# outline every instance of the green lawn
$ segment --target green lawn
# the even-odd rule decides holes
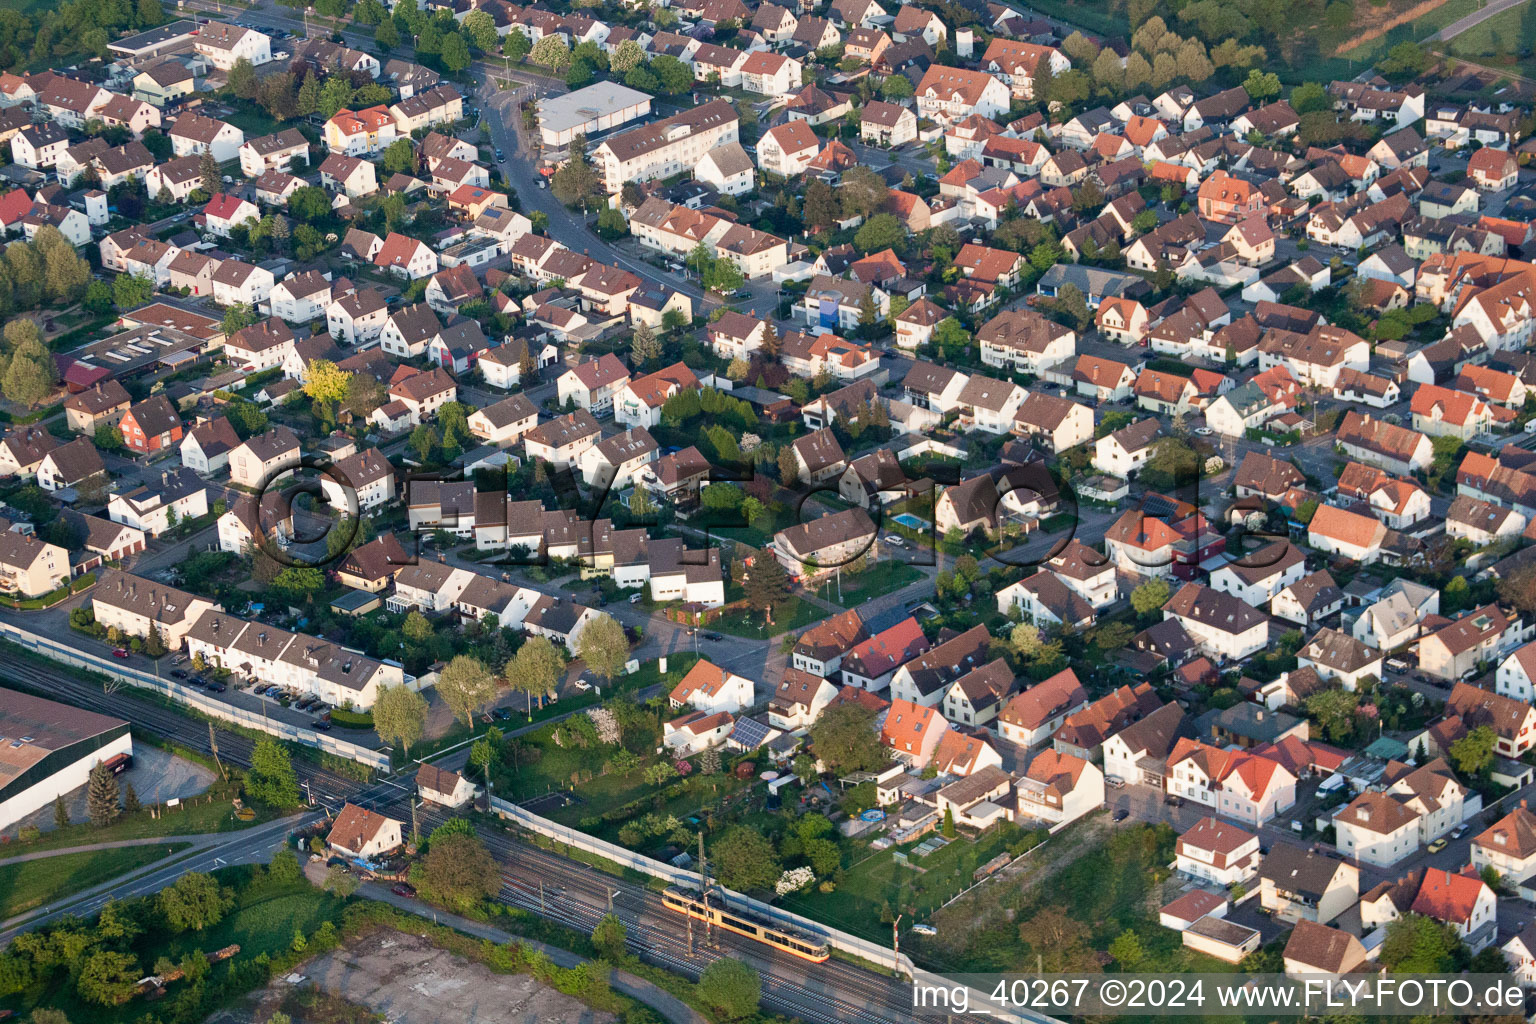
[[[66,854],[8,865],[0,866],[0,920],[32,910],[162,859],[191,845],[185,842],[168,848],[159,844]]]
[[[25,842],[12,840],[0,847],[0,855],[9,856],[40,850],[56,849],[119,840],[232,831],[247,828],[272,819],[272,814],[258,810],[257,817],[247,823],[236,818],[231,801],[215,797],[210,801],[207,795],[199,795],[177,807],[165,809],[159,818],[152,817],[147,809],[124,815],[115,823],[99,829],[87,823],[74,824],[44,833],[35,840]],[[141,794],[142,800],[149,794]]]
[[[248,138],[252,138],[273,133],[281,129],[283,125],[255,106],[250,105],[239,107],[223,120],[240,128]]]
[[[1455,37],[1446,44],[1451,54],[1472,58],[1491,57],[1502,53],[1517,54],[1526,44],[1521,30],[1523,21],[1531,15],[1530,3],[1523,3],[1499,13],[1472,27]]]
[[[1054,865],[1049,875],[994,881],[935,915],[938,937],[916,939],[912,953],[922,963],[927,956],[953,970],[975,972],[1033,971],[1042,961],[1046,972],[1104,969],[1093,951],[1104,950],[1123,932],[1135,931],[1146,954],[1136,970],[1143,972],[1229,971],[1212,958],[1182,947],[1178,933],[1158,925],[1158,910],[1166,898],[1164,889],[1176,835],[1167,825],[1093,829],[1094,819],[1084,820],[1056,835],[1035,855]]]
[[[744,608],[730,611],[711,622],[707,628],[736,636],[754,639],[765,639],[802,628],[827,617],[830,613],[820,606],[793,596],[788,606],[777,613],[773,626],[765,626],[762,613]]]
[[[871,939],[889,940],[889,922],[882,922],[882,908],[916,908],[916,917],[908,920],[926,921],[932,912],[972,883],[973,872],[1013,844],[1023,842],[1027,834],[1018,826],[1007,824],[986,831],[975,841],[960,837],[924,859],[912,854],[910,866],[899,863],[893,849],[872,853],[860,843],[862,860],[847,869],[843,880],[832,893],[810,892],[779,900],[784,907]],[[917,842],[898,848],[910,852]]]
[[[1446,0],[1446,2],[1423,16],[1365,44],[1346,51],[1341,57],[1358,64],[1373,62],[1398,43],[1407,40],[1419,41],[1459,19],[1478,10],[1485,0]]]
[[[924,574],[919,568],[903,562],[888,561],[875,564],[859,574],[843,573],[839,594],[839,582],[834,578],[821,586],[818,591],[819,597],[847,608],[855,607],[875,598],[894,592],[922,578]]]

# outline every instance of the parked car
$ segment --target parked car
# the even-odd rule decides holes
[[[313,728],[318,731],[328,731],[332,728],[330,720],[325,719],[317,719],[313,724]]]
[[[1432,854],[1437,853],[1444,849],[1448,843],[1447,839],[1441,837],[1430,842],[1427,847],[1428,852]]]
[[[174,678],[183,680],[188,678],[188,674],[186,671],[179,669],[174,669],[169,673],[173,679]]]
[[[126,660],[130,657],[130,653],[128,649],[119,647],[113,649],[112,656],[122,660]]]
[[[403,882],[398,882],[392,888],[392,892],[399,896],[413,898],[417,895],[415,889],[407,883]]]
[[[1120,777],[1115,775],[1111,775],[1105,777],[1105,782],[1112,788],[1122,788],[1126,785],[1125,781]]]
[[[715,632],[703,634],[705,639],[712,642],[718,642],[723,641],[724,637],[722,634]]]
[[[916,934],[927,936],[933,936],[938,934],[936,927],[930,924],[921,923],[912,925],[912,931]]]
[[[199,686],[201,687],[208,686],[208,682],[203,676],[192,676],[189,681],[193,685]]]
[[[211,692],[218,693],[224,692],[227,686],[223,683],[218,681],[214,681],[206,685],[207,690]]]
[[[632,605],[640,603],[643,598],[643,594],[637,593],[629,596],[628,603]]]
[[[512,719],[512,712],[510,708],[504,707],[497,707],[492,710],[491,714],[493,719],[499,721],[505,721]]]
[[[1461,824],[1451,831],[1451,839],[1460,839],[1468,833],[1470,825]]]

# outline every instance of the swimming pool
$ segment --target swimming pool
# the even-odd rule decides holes
[[[910,529],[919,530],[923,529],[927,525],[924,520],[910,513],[903,513],[892,518],[894,522]]]

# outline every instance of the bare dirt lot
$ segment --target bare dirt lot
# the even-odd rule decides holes
[[[547,987],[528,976],[498,974],[446,952],[415,935],[388,930],[376,932],[350,945],[307,962],[299,970],[306,977],[299,987],[314,986],[331,998],[312,1002],[313,1014],[296,1004],[293,986],[279,979],[242,1007],[218,1014],[208,1024],[247,1024],[265,1020],[280,1007],[294,1018],[294,1024],[347,1024],[336,1013],[340,1000],[362,1007],[391,1024],[436,1024],[442,1020],[463,1024],[607,1024],[615,1019],[612,1014],[593,1011],[578,1000]]]

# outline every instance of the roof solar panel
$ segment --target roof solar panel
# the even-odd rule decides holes
[[[768,737],[769,728],[765,723],[749,717],[742,717],[737,720],[729,738],[734,742],[749,749],[754,749],[762,745]]]

